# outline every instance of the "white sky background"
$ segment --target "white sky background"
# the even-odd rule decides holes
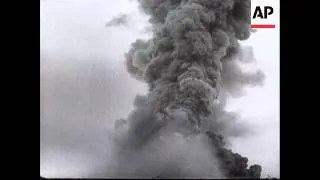
[[[114,124],[111,122],[120,117],[126,117],[132,108],[132,101],[135,95],[146,91],[145,85],[131,78],[126,71],[124,64],[124,53],[128,50],[131,43],[140,37],[147,38],[146,34],[141,33],[144,29],[147,18],[139,14],[136,3],[125,0],[42,0],[41,4],[41,106],[41,171],[41,175],[48,177],[73,177],[86,176],[96,170],[103,167],[107,158],[108,150],[107,129]],[[235,100],[230,100],[228,108],[241,113],[241,120],[251,124],[257,134],[231,139],[232,150],[248,158],[250,164],[257,163],[263,166],[263,175],[268,175],[279,177],[279,29],[259,30],[242,44],[248,44],[253,46],[258,65],[266,74],[267,79],[264,86],[248,90],[246,96]],[[130,17],[129,27],[122,27],[106,28],[105,23],[120,12],[129,13]]]

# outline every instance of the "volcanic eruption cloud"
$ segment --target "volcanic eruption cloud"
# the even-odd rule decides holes
[[[248,168],[248,159],[226,148],[225,140],[228,135],[227,131],[235,116],[232,112],[227,112],[224,108],[228,97],[241,95],[245,86],[262,84],[265,75],[259,70],[252,72],[245,72],[240,68],[240,64],[254,62],[253,57],[245,56],[245,48],[240,46],[239,41],[248,39],[251,33],[250,24],[250,0],[138,0],[139,5],[143,12],[150,16],[149,22],[153,25],[153,33],[152,38],[146,41],[141,39],[135,41],[126,55],[126,64],[128,72],[137,79],[146,82],[149,90],[146,95],[137,95],[134,102],[134,109],[126,119],[120,119],[115,122],[116,134],[116,165],[111,168],[114,176],[128,177],[171,178],[260,178],[262,169],[260,165],[253,165]]]

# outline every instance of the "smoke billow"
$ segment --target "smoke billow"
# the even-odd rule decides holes
[[[236,114],[224,110],[228,96],[236,97],[243,94],[243,87],[250,85],[257,85],[263,83],[264,75],[259,69],[253,73],[244,72],[240,67],[240,63],[249,63],[254,60],[245,55],[238,41],[248,39],[250,35],[250,0],[139,0],[140,8],[151,17],[149,21],[152,25],[153,36],[149,41],[137,40],[126,55],[126,63],[128,72],[137,79],[148,83],[149,91],[146,95],[137,95],[134,104],[135,108],[127,118],[116,122],[116,143],[117,161],[108,176],[137,177],[186,178],[192,177],[203,178],[260,178],[261,168],[258,164],[248,167],[248,159],[230,150],[225,147],[225,139],[234,132],[241,131],[242,126],[229,126],[238,118]]]

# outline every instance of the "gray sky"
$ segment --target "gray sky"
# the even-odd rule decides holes
[[[126,71],[124,64],[124,54],[129,48],[130,43],[139,37],[146,38],[150,35],[143,33],[147,18],[138,13],[137,3],[125,0],[44,0],[41,3],[41,32],[40,36],[41,48],[41,137],[40,141],[41,147],[40,161],[41,165],[40,174],[49,177],[66,177],[85,176],[91,173],[98,173],[99,169],[103,169],[108,160],[109,150],[108,132],[111,128],[113,121],[120,117],[126,117],[132,108],[132,101],[135,95],[146,91],[145,85],[131,78]],[[248,157],[250,164],[257,163],[263,165],[263,175],[269,175],[279,177],[279,29],[274,29],[259,31],[243,44],[252,45],[259,66],[266,74],[267,78],[264,86],[247,90],[247,95],[238,99],[230,100],[228,109],[238,111],[241,115],[240,122],[245,121],[255,130],[255,134],[231,139],[231,148],[236,152]],[[128,26],[107,28],[104,25],[112,18],[120,13],[128,13],[130,18]]]

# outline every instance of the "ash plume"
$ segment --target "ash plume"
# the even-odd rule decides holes
[[[149,91],[146,95],[138,95],[135,100],[134,109],[127,118],[116,122],[117,162],[113,169],[114,176],[131,177],[188,178],[192,177],[201,178],[260,178],[261,166],[255,165],[248,167],[248,159],[230,150],[225,147],[225,139],[234,131],[241,131],[241,127],[230,127],[237,117],[235,114],[225,111],[226,101],[230,96],[236,97],[244,94],[243,87],[262,84],[265,75],[259,70],[254,73],[246,73],[240,68],[239,63],[250,63],[253,59],[248,59],[238,41],[249,39],[251,31],[250,25],[250,0],[139,0],[140,8],[151,17],[149,21],[152,25],[153,37],[149,40],[136,40],[126,55],[126,63],[128,72],[137,79],[148,83]]]

